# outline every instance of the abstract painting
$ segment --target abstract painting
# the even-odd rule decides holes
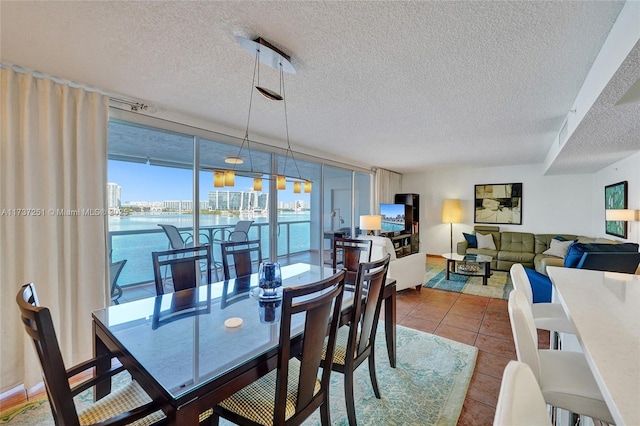
[[[474,223],[506,224],[522,225],[522,183],[510,183],[508,184],[493,184],[475,185],[475,208]]]

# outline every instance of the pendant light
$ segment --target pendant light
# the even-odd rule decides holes
[[[282,172],[272,177],[276,179],[276,189],[285,191],[287,179],[294,182],[294,193],[300,193],[304,187],[304,193],[310,193],[312,189],[311,181],[302,178],[290,144],[285,88],[284,83],[284,72],[295,74],[295,69],[290,61],[290,57],[265,40],[259,37],[252,40],[236,35],[236,39],[250,54],[255,55],[255,61],[252,85],[257,91],[268,99],[275,101],[283,101],[286,137],[287,145]],[[260,85],[259,76],[260,61],[279,71],[280,79],[280,93]],[[249,155],[249,159],[251,163],[250,141],[248,133],[253,95],[252,90],[250,100],[245,135],[240,148],[241,152],[246,142]],[[295,168],[296,174],[292,176],[287,176],[287,164],[290,156]],[[254,191],[262,191],[262,178],[254,176]],[[254,172],[251,164],[250,173],[254,175],[261,172]],[[236,157],[240,158],[240,151]]]

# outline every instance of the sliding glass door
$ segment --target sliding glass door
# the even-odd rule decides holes
[[[295,161],[283,149],[252,142],[250,151],[241,139],[150,117],[119,112],[110,120],[108,145],[109,239],[112,261],[128,260],[117,283],[123,287],[152,284],[153,280],[151,252],[171,248],[170,238],[159,224],[178,227],[184,243],[212,244],[214,261],[221,262],[218,240],[223,240],[239,221],[251,221],[248,238],[261,240],[263,258],[278,261],[282,264],[301,262],[321,265],[334,234],[355,237],[358,233],[359,215],[370,213],[371,173],[326,165],[311,157],[296,154]],[[276,175],[286,175],[286,189],[277,189]],[[311,188],[295,185],[301,180],[311,182]],[[217,178],[226,173],[227,179],[222,181]],[[228,178],[233,171],[233,182]]]

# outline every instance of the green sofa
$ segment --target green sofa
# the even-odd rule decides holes
[[[620,241],[598,238],[593,238],[570,234],[540,234],[506,231],[500,232],[499,226],[486,226],[478,225],[474,227],[475,233],[492,234],[496,250],[473,248],[469,248],[466,240],[457,243],[457,253],[462,255],[467,254],[484,254],[493,257],[490,268],[494,270],[509,271],[513,263],[521,263],[526,268],[530,268],[546,275],[546,266],[564,266],[564,258],[544,254],[550,247],[552,240],[559,237],[567,241],[572,241],[576,240],[581,243],[607,243],[616,244]]]

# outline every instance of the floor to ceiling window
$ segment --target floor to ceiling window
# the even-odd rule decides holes
[[[108,176],[110,217],[109,222],[109,241],[112,261],[128,260],[117,283],[124,287],[153,282],[151,252],[169,248],[169,239],[159,224],[177,226],[185,242],[212,243],[214,260],[222,260],[216,241],[224,236],[223,228],[231,229],[240,219],[252,221],[248,238],[261,240],[263,259],[273,259],[285,264],[299,261],[320,264],[327,245],[327,231],[340,230],[346,235],[357,235],[359,214],[370,214],[371,186],[371,173],[330,166],[310,157],[296,154],[294,159],[282,149],[251,142],[250,149],[237,138],[144,116],[119,111],[109,124],[109,153]],[[233,184],[216,184],[216,174],[233,171]],[[285,189],[277,190],[276,177],[279,173],[287,176]],[[294,181],[312,181],[311,192],[305,192],[304,183],[298,188]]]

